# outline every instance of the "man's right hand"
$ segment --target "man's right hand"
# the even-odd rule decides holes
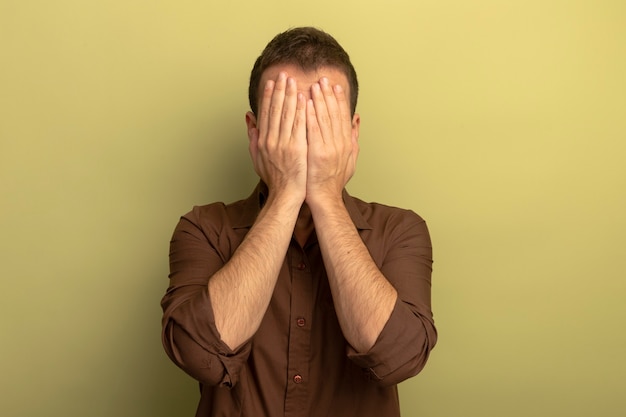
[[[262,180],[268,185],[271,197],[281,194],[304,201],[306,193],[307,169],[306,107],[306,98],[298,91],[295,79],[289,77],[285,72],[280,72],[276,80],[268,80],[265,84],[256,123],[248,123],[250,140],[249,149],[255,170]],[[255,116],[249,112],[248,117],[251,121]]]
[[[278,276],[293,234],[298,214],[306,195],[307,165],[306,101],[303,95],[299,94],[295,80],[288,78],[286,73],[282,72],[274,79],[265,84],[258,117],[249,112],[246,117],[250,142],[249,147],[255,170],[269,188],[268,200],[259,213],[254,224],[232,256],[209,280],[208,290],[217,330],[223,342],[234,350],[251,338],[258,329],[270,302]]]

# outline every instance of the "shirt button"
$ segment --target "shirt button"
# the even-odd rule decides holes
[[[303,318],[298,318],[296,321],[298,327],[304,327],[306,323],[306,320]]]
[[[301,375],[295,375],[293,378],[294,383],[299,384],[301,383],[303,379]]]
[[[306,264],[304,262],[300,262],[297,266],[297,269],[302,271],[303,270],[306,268]]]

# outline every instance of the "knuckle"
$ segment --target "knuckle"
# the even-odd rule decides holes
[[[282,113],[282,108],[276,106],[272,106],[269,110],[269,117],[271,118],[280,117],[280,116]]]

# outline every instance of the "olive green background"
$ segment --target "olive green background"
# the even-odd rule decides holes
[[[619,0],[526,1],[462,0],[315,1],[0,0],[0,252],[3,278],[0,313],[0,413],[4,416],[158,417],[194,415],[197,385],[167,360],[160,343],[160,298],[166,287],[168,243],[177,219],[195,204],[246,197],[257,181],[249,162],[244,121],[249,70],[263,47],[275,34],[291,26],[314,25],[331,32],[350,53],[360,78],[361,158],[349,191],[363,198],[413,209],[428,220],[434,246],[433,304],[440,339],[424,372],[400,386],[404,416],[433,417],[622,416],[625,410],[626,332],[626,3]]]

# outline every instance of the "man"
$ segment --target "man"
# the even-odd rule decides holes
[[[357,76],[346,52],[330,35],[313,28],[294,28],[274,37],[257,60],[251,74],[249,93],[251,111],[246,114],[250,155],[261,181],[249,198],[229,205],[220,203],[197,207],[182,217],[174,232],[170,252],[170,285],[163,299],[163,341],[167,354],[176,364],[200,382],[201,397],[196,416],[285,416],[384,417],[400,416],[396,384],[420,372],[437,340],[430,306],[431,246],[425,222],[411,211],[364,202],[348,195],[344,188],[356,169],[360,117],[355,111],[358,91]]]

